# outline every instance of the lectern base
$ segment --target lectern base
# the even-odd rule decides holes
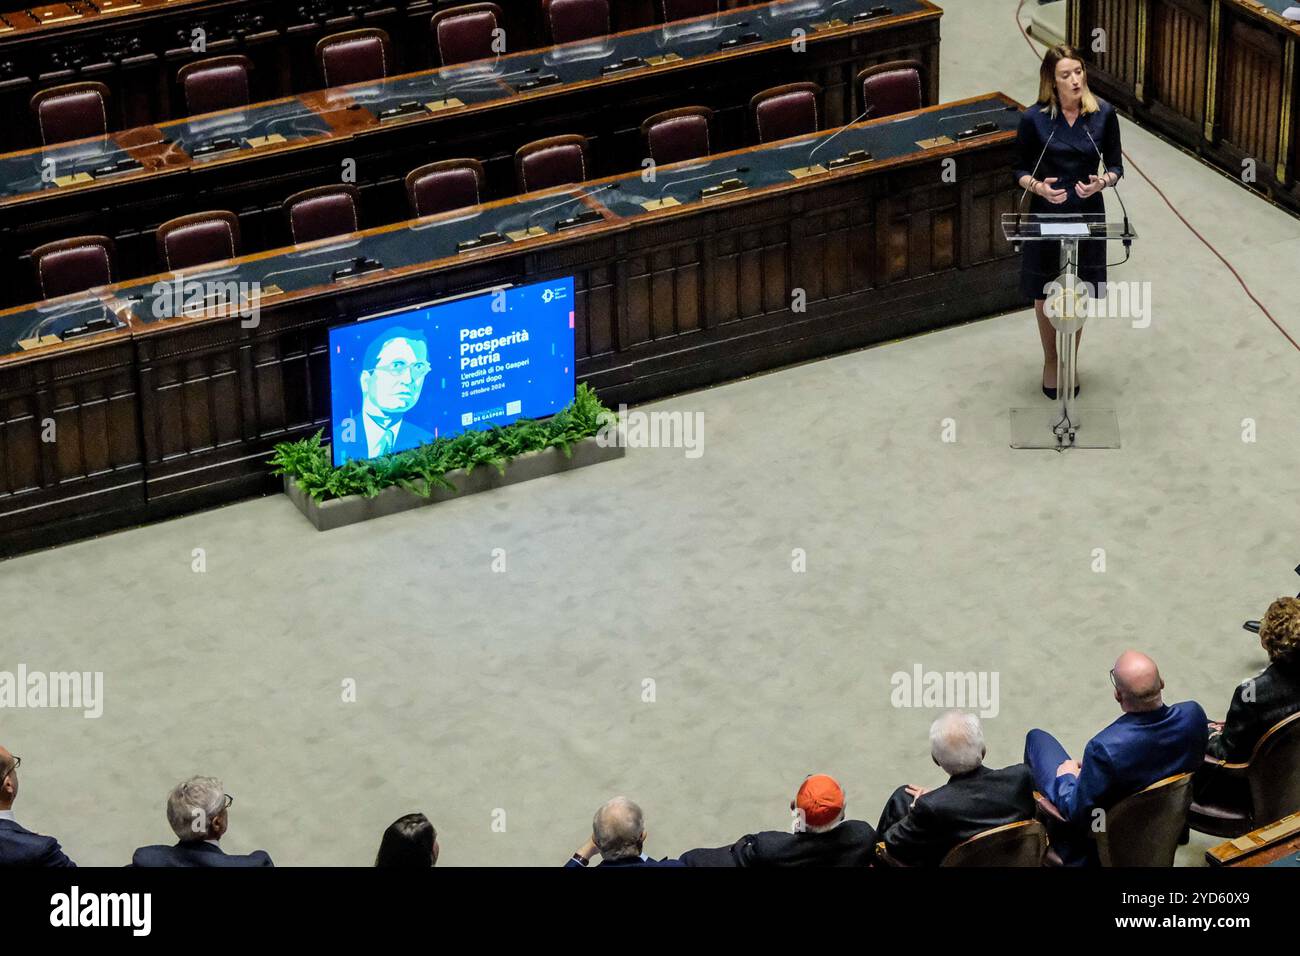
[[[1063,424],[1059,403],[1033,408],[1015,408],[1010,411],[1011,448],[1057,449],[1074,448],[1121,448],[1117,416],[1113,409],[1075,407],[1074,414],[1073,432]]]

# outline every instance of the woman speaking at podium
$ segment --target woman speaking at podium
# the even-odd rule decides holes
[[[1104,189],[1113,188],[1123,174],[1118,118],[1113,106],[1090,93],[1084,64],[1076,48],[1062,44],[1048,50],[1041,65],[1038,101],[1022,113],[1017,134],[1019,157],[1015,175],[1020,187],[1033,197],[1028,210],[1033,214],[1105,214]],[[1022,242],[1021,294],[1033,300],[1044,357],[1042,385],[1044,395],[1056,399],[1057,352],[1056,334],[1045,311],[1046,288],[1061,275],[1060,242],[1051,241]],[[1078,276],[1099,299],[1105,297],[1107,243],[1100,239],[1079,242]]]

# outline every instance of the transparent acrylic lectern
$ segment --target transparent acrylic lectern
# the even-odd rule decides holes
[[[1054,214],[1008,213],[1002,214],[1002,233],[1018,250],[1020,242],[1057,241],[1061,246],[1062,273],[1045,292],[1047,314],[1057,334],[1057,400],[1054,405],[1011,409],[1011,447],[1016,448],[1120,448],[1120,438],[1117,418],[1114,409],[1078,406],[1074,393],[1077,380],[1076,337],[1094,308],[1089,291],[1078,278],[1079,243],[1085,239],[1128,244],[1137,236],[1126,219],[1121,222],[1107,222],[1104,214]]]

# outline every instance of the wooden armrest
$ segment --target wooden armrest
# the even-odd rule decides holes
[[[1204,766],[1210,766],[1215,767],[1217,771],[1233,775],[1243,775],[1249,769],[1249,762],[1235,763],[1231,763],[1223,759],[1210,757],[1207,753],[1204,758]]]
[[[1039,810],[1049,817],[1060,822],[1068,822],[1051,801],[1038,791],[1034,791],[1033,796]]]

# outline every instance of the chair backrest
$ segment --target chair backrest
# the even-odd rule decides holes
[[[608,0],[543,0],[543,10],[552,43],[559,44],[608,35],[610,31],[610,14]]]
[[[799,82],[766,89],[751,98],[750,111],[759,144],[814,132],[820,129],[819,100],[822,90],[817,84],[809,82]]]
[[[285,199],[284,206],[288,216],[293,244],[299,244],[319,239],[355,232],[359,229],[359,193],[354,185],[340,184],[306,189]]]
[[[425,165],[411,171],[404,179],[411,211],[416,217],[427,216],[455,209],[478,205],[482,200],[484,173],[482,164],[477,159],[450,159]]]
[[[174,218],[160,225],[156,232],[156,241],[159,257],[166,269],[175,271],[234,258],[239,255],[240,233],[238,216],[228,211],[207,211]]]
[[[660,11],[665,22],[687,19],[718,13],[720,8],[720,0],[660,0]]]
[[[42,299],[51,299],[112,283],[113,241],[106,236],[84,236],[60,240],[37,247],[31,255],[36,271],[37,283]]]
[[[941,863],[942,867],[1041,867],[1048,850],[1048,840],[1045,825],[1035,820],[1026,820],[989,829],[973,836],[949,851]]]
[[[178,72],[177,79],[183,93],[188,114],[195,115],[245,106],[251,102],[251,83],[252,61],[245,55],[229,55],[200,60],[187,64]]]
[[[504,48],[500,51],[493,50],[494,31],[501,29],[504,19],[501,8],[493,3],[472,3],[441,10],[432,16],[430,26],[435,48],[442,64],[447,65],[494,57],[506,52]]]
[[[1184,773],[1165,778],[1118,802],[1105,812],[1104,826],[1100,831],[1094,832],[1101,864],[1108,867],[1172,867],[1177,846],[1185,827],[1192,796],[1192,774]]]
[[[516,151],[515,160],[518,188],[521,193],[544,189],[563,184],[584,182],[587,178],[586,139],[581,135],[568,134],[546,138],[526,144]]]
[[[1252,798],[1252,816],[1255,823],[1262,825],[1282,818],[1300,810],[1300,711],[1275,724],[1256,744],[1246,771]]]
[[[361,28],[324,37],[316,45],[316,56],[323,83],[327,88],[382,79],[395,72],[391,40],[387,32],[377,28]]]
[[[687,106],[654,114],[641,124],[641,131],[648,156],[658,165],[662,165],[707,156],[711,153],[710,128],[713,112],[710,108],[702,106]]]
[[[43,89],[32,96],[30,103],[32,112],[36,119],[42,142],[47,145],[85,138],[105,135],[110,127],[108,117],[110,94],[108,87],[100,82],[79,82]]]
[[[868,120],[922,108],[924,104],[924,65],[918,60],[902,60],[883,63],[865,68],[857,74],[857,85],[861,98],[861,106],[857,113],[863,113],[871,109]]]

